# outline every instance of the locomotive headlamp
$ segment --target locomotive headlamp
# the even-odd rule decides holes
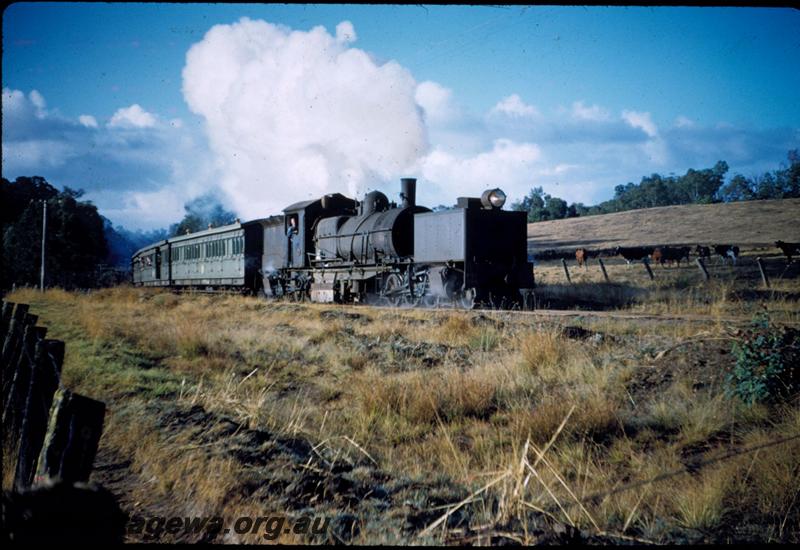
[[[498,209],[502,208],[506,200],[506,195],[500,188],[495,188],[484,192],[481,197],[481,202],[484,207]]]

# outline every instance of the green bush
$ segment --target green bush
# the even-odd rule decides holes
[[[748,404],[759,402],[770,403],[790,398],[800,391],[800,344],[797,330],[772,324],[767,313],[763,312],[754,317],[750,328],[744,332],[740,340],[733,344],[732,352],[736,359],[735,367],[728,377],[729,393],[736,395]]]

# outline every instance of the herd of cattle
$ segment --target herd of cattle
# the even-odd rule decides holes
[[[611,255],[622,256],[629,265],[633,261],[641,261],[648,257],[653,263],[659,263],[662,267],[668,264],[676,263],[679,267],[681,261],[685,259],[688,263],[692,252],[699,258],[711,258],[712,254],[720,257],[724,264],[729,258],[735,266],[740,250],[738,246],[729,244],[705,246],[698,244],[693,249],[689,246],[627,247],[616,247]],[[794,255],[800,255],[800,243],[788,243],[776,240],[775,244],[792,263]],[[584,248],[578,248],[574,255],[579,266],[584,266],[588,259],[597,253]]]

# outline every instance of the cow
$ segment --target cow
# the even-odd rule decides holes
[[[780,240],[775,242],[776,247],[780,249],[787,258],[790,264],[793,260],[793,255],[797,255],[800,254],[800,243],[788,243]]]
[[[642,260],[653,253],[653,247],[619,247],[619,246],[614,249],[614,255],[621,255],[630,266],[631,261],[638,261]]]
[[[711,256],[711,251],[709,247],[707,246],[702,246],[698,244],[695,248],[695,252],[699,258],[710,258]]]
[[[664,262],[663,257],[663,247],[656,247],[651,255],[651,259],[653,263],[659,263],[663,266]]]
[[[575,252],[575,256],[578,266],[584,266],[585,268],[589,257],[588,251],[584,248],[578,248]]]
[[[739,255],[740,250],[738,246],[726,244],[727,245],[718,245],[713,245],[714,252],[722,258],[722,261],[724,264],[729,256],[732,260],[733,265],[736,265],[736,262]]]
[[[662,261],[669,262],[676,262],[679,267],[681,261],[685,258],[688,264],[690,249],[691,247],[685,246],[683,247],[665,247],[664,251],[662,251]]]

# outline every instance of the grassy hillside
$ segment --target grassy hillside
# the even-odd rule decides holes
[[[728,243],[746,247],[772,245],[777,240],[792,242],[800,241],[800,199],[753,201],[722,204],[669,206],[602,215],[534,223],[528,225],[529,248],[540,251],[548,249],[584,247],[597,249],[625,246],[668,244],[698,244]]]

